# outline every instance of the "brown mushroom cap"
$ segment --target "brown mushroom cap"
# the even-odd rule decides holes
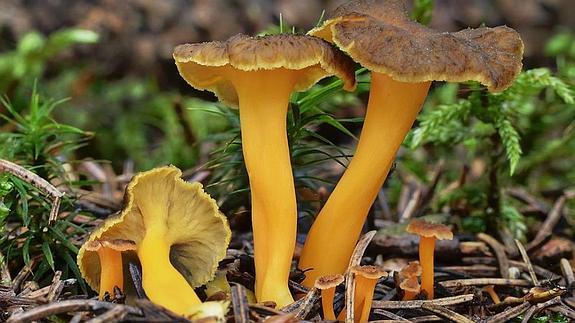
[[[401,269],[402,270],[398,273],[402,278],[413,277],[417,277],[421,275],[422,273],[422,268],[418,261],[410,261],[408,265]]]
[[[322,290],[336,287],[344,281],[344,279],[343,275],[339,274],[335,274],[333,275],[325,275],[318,278],[315,282],[315,288]]]
[[[408,82],[420,82],[438,80],[457,82],[472,80],[481,82],[491,91],[501,91],[510,86],[522,67],[523,43],[518,33],[512,29],[505,26],[491,28],[483,27],[475,29],[468,29],[453,33],[436,31],[411,20],[407,12],[405,0],[354,0],[346,3],[336,9],[329,20],[325,21],[323,25],[312,30],[308,33],[334,43],[362,65],[370,70],[386,74],[397,81]]]
[[[354,266],[350,268],[350,270],[353,274],[361,276],[368,279],[378,279],[382,277],[387,277],[388,273],[379,266],[367,265],[365,266]]]
[[[280,69],[301,70],[305,72],[300,75],[295,85],[295,91],[304,91],[321,79],[330,75],[334,75],[342,79],[346,90],[353,90],[355,86],[354,61],[328,43],[321,39],[305,35],[285,34],[254,37],[239,34],[223,42],[217,41],[193,44],[185,44],[175,47],[173,55],[179,71],[183,78],[194,88],[211,91],[215,93],[221,101],[233,106],[238,106],[238,96],[232,83],[225,75],[226,68],[248,71]]]
[[[453,234],[448,226],[441,224],[431,223],[426,221],[420,220],[412,220],[408,225],[406,229],[407,232],[419,235],[425,237],[434,237],[439,240],[453,240]]]
[[[79,251],[77,259],[80,271],[88,284],[95,290],[99,290],[100,264],[97,252],[98,244],[118,250],[132,250],[133,245],[136,249],[144,237],[147,226],[164,224],[168,231],[166,243],[171,244],[170,262],[194,288],[212,279],[220,260],[224,258],[231,234],[226,218],[218,209],[216,202],[204,191],[200,183],[189,183],[181,179],[181,172],[177,167],[169,166],[154,169],[134,176],[126,189],[126,204],[123,210],[118,216],[110,217],[98,228],[92,232],[88,240]]]
[[[421,288],[418,280],[417,276],[413,276],[411,277],[403,278],[399,286],[402,290],[414,293],[419,293]]]

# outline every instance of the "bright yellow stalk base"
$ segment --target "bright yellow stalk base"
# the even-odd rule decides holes
[[[154,227],[148,228],[145,236],[138,248],[138,255],[142,268],[142,283],[145,291],[150,300],[180,315],[185,315],[195,305],[201,304],[200,300],[184,277],[174,268],[170,261],[170,244],[164,228],[158,226],[158,228]]]
[[[370,208],[383,184],[398,150],[413,123],[428,92],[430,82],[418,83],[405,83],[396,81],[383,74],[372,72],[371,90],[367,111],[360,139],[353,159],[312,226],[303,249],[299,264],[300,269],[314,269],[306,272],[305,286],[311,287],[319,276],[332,274],[342,274],[346,269]]]
[[[419,253],[420,263],[422,267],[421,285],[422,290],[427,294],[427,299],[432,300],[434,297],[434,259],[435,237],[420,237],[419,249]]]
[[[101,270],[100,279],[99,299],[103,299],[106,292],[108,292],[113,299],[114,296],[114,286],[116,286],[122,290],[123,290],[123,269],[121,252],[113,249],[104,247],[103,246],[97,251],[99,257]]]

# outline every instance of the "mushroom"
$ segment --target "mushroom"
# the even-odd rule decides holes
[[[295,245],[297,218],[295,192],[286,129],[286,118],[291,92],[306,90],[322,78],[333,75],[343,79],[345,89],[353,90],[355,85],[354,62],[324,40],[309,36],[284,34],[260,37],[235,36],[224,42],[217,41],[205,43],[180,45],[175,48],[173,55],[181,76],[194,88],[209,90],[215,93],[221,101],[231,106],[239,106],[241,132],[243,153],[250,183],[256,271],[256,296],[259,302],[274,301],[280,308],[294,301],[287,285]]]
[[[135,250],[135,244],[132,240],[116,239],[111,240],[88,240],[80,251],[82,252],[89,251],[97,253],[100,268],[99,285],[99,298],[104,300],[106,293],[114,296],[114,287],[118,287],[120,290],[124,290],[122,252]]]
[[[368,322],[375,286],[380,278],[387,278],[388,274],[381,267],[369,265],[367,266],[355,266],[350,268],[350,272],[355,276],[356,283],[354,297],[354,312],[356,315],[356,322]],[[361,313],[358,317],[356,313]]]
[[[323,313],[323,320],[336,320],[333,304],[335,293],[336,287],[344,281],[344,277],[339,274],[334,275],[328,275],[317,278],[314,287],[321,290],[321,294]]]
[[[427,295],[427,299],[434,299],[434,254],[435,242],[437,239],[442,240],[453,240],[453,234],[447,225],[430,223],[422,220],[412,220],[407,226],[406,231],[420,236],[419,249],[419,261],[422,267],[422,272],[421,281],[422,289]]]
[[[134,242],[137,256],[142,268],[142,286],[150,300],[178,314],[186,315],[195,306],[201,303],[193,288],[199,286],[212,279],[219,261],[224,258],[231,234],[226,218],[219,211],[216,203],[208,194],[204,192],[200,183],[188,183],[181,179],[181,171],[174,166],[158,168],[136,175],[129,184],[126,190],[126,204],[120,215],[106,219],[102,226],[91,234],[89,241],[100,240],[113,241],[117,239],[130,240]],[[84,243],[78,255],[78,262],[81,273],[91,287],[98,291],[100,273],[107,270],[104,263],[98,262],[98,254],[88,249],[88,245]],[[118,268],[113,275],[121,275]]]
[[[308,33],[334,43],[359,63],[371,71],[371,89],[363,129],[353,158],[311,227],[304,246],[298,268],[312,268],[303,284],[310,287],[318,276],[344,272],[348,263],[370,208],[386,178],[398,149],[412,125],[428,92],[432,79],[454,82],[473,80],[481,82],[491,91],[501,91],[508,87],[521,69],[523,44],[519,36],[513,29],[506,27],[467,29],[452,33],[435,31],[410,20],[405,8],[406,0],[358,0],[347,2],[335,10],[331,18]]]
[[[490,297],[495,305],[501,303],[501,301],[499,297],[495,291],[494,286],[495,285],[488,285],[483,288],[483,291],[487,292],[487,293]]]
[[[398,276],[399,284],[399,288],[403,291],[403,295],[402,300],[413,300],[419,293],[421,288],[419,283],[418,278],[422,273],[422,268],[418,261],[412,261],[399,272]]]

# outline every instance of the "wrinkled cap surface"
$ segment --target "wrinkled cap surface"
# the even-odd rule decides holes
[[[344,281],[344,279],[343,275],[339,274],[334,274],[332,275],[325,275],[320,277],[316,279],[315,283],[315,287],[321,290],[332,288],[336,287]]]
[[[318,38],[305,35],[285,34],[254,37],[239,34],[225,41],[217,41],[201,43],[179,45],[174,49],[173,56],[181,76],[194,88],[214,92],[222,102],[234,106],[238,106],[238,97],[233,85],[227,76],[230,70],[247,72],[261,70],[285,69],[301,71],[294,89],[296,91],[304,91],[321,79],[328,76],[334,75],[343,80],[345,90],[351,90],[355,88],[354,62],[348,57],[330,44]]]
[[[448,226],[441,224],[436,223],[432,223],[422,220],[412,220],[408,225],[406,229],[407,232],[419,235],[425,237],[433,237],[439,240],[453,240],[453,234],[451,230]]]
[[[401,269],[399,273],[402,278],[405,277],[417,277],[421,275],[422,273],[422,268],[418,261],[410,261],[408,265]]]
[[[382,277],[386,277],[389,275],[388,274],[383,268],[379,266],[370,265],[367,265],[363,266],[354,266],[349,270],[356,275],[358,275],[368,279],[378,279]]]
[[[522,67],[523,43],[518,33],[514,30],[505,26],[490,28],[484,27],[453,32],[442,32],[431,29],[411,20],[407,13],[405,0],[355,0],[346,3],[336,9],[331,16],[322,26],[313,29],[308,33],[334,43],[362,65],[370,70],[386,74],[398,81],[407,82],[420,82],[438,80],[457,82],[472,80],[482,83],[491,91],[501,91],[510,86]]]
[[[100,264],[97,252],[88,250],[92,241],[114,241],[131,240],[138,249],[148,226],[157,225],[165,225],[167,242],[170,246],[170,262],[194,288],[212,279],[220,260],[224,258],[231,234],[226,218],[219,211],[215,201],[204,191],[200,183],[188,183],[181,179],[181,172],[177,167],[169,166],[154,169],[134,176],[126,190],[126,204],[122,212],[118,215],[107,219],[99,228],[92,232],[87,242],[83,245],[78,254],[78,264],[83,277],[94,290],[99,290]]]
[[[113,240],[90,240],[85,243],[85,249],[88,251],[98,251],[102,248],[109,248],[120,252],[127,251],[132,251],[136,250],[136,246],[134,241],[122,239],[115,239]]]

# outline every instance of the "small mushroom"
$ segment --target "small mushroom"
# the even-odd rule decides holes
[[[355,266],[350,268],[350,272],[355,276],[356,283],[354,297],[354,304],[355,322],[368,322],[375,287],[379,279],[388,277],[388,273],[378,266],[367,265],[369,266]]]
[[[181,171],[174,166],[158,168],[136,175],[129,184],[126,190],[126,204],[123,210],[118,216],[107,219],[102,226],[91,234],[89,241],[99,240],[112,241],[119,239],[133,241],[142,270],[142,286],[150,300],[178,314],[187,315],[194,306],[201,303],[193,288],[201,285],[212,279],[220,260],[224,258],[231,234],[226,218],[219,211],[216,203],[208,194],[204,192],[200,183],[188,183],[181,179]],[[101,271],[107,271],[106,264],[98,262],[98,253],[89,250],[89,245],[84,244],[78,255],[78,264],[83,276],[92,288],[99,290]],[[115,269],[113,276],[121,275],[120,269]]]
[[[99,266],[101,268],[99,280],[99,298],[104,299],[106,292],[114,296],[114,287],[118,287],[120,290],[124,290],[122,252],[125,251],[134,251],[136,247],[134,242],[130,240],[118,239],[114,239],[112,240],[88,240],[80,251],[83,252],[87,251],[96,252],[98,256]],[[83,257],[83,255],[79,255],[78,257]]]
[[[490,297],[495,305],[501,303],[501,301],[499,297],[495,291],[494,286],[495,285],[488,285],[483,288],[483,291],[487,292],[487,293]]]
[[[333,43],[363,66],[371,71],[371,86],[366,114],[360,138],[353,158],[311,228],[304,246],[298,268],[312,268],[303,284],[310,287],[318,276],[344,272],[362,229],[369,210],[386,178],[398,150],[415,119],[426,97],[432,80],[441,80],[455,82],[473,80],[481,82],[491,91],[502,91],[510,85],[522,67],[523,44],[517,32],[507,27],[467,29],[453,33],[436,31],[410,20],[406,10],[406,0],[353,0],[342,5],[321,25],[308,33]]]
[[[344,80],[344,89],[351,90],[355,87],[354,62],[328,43],[316,37],[288,34],[258,37],[238,35],[223,42],[217,41],[205,43],[180,45],[175,48],[173,55],[180,74],[192,87],[214,92],[221,101],[233,107],[239,106],[243,155],[250,182],[256,275],[256,296],[259,302],[274,301],[280,308],[294,301],[287,285],[295,246],[297,219],[295,191],[286,128],[286,119],[291,92],[306,90],[322,78],[334,75]]]
[[[434,256],[435,240],[453,240],[453,234],[447,225],[430,223],[422,220],[412,220],[408,225],[406,229],[407,232],[420,236],[419,249],[419,261],[422,267],[422,272],[421,281],[422,289],[427,295],[427,299],[434,299]]]
[[[315,288],[321,290],[321,296],[323,312],[323,320],[336,320],[336,316],[334,311],[333,304],[335,293],[336,287],[344,281],[344,277],[339,274],[334,275],[328,275],[320,277],[316,280],[315,284]]]
[[[403,292],[402,300],[413,300],[420,292],[421,287],[418,280],[419,277],[422,273],[422,268],[418,261],[412,261],[406,266],[398,273],[399,287]]]

